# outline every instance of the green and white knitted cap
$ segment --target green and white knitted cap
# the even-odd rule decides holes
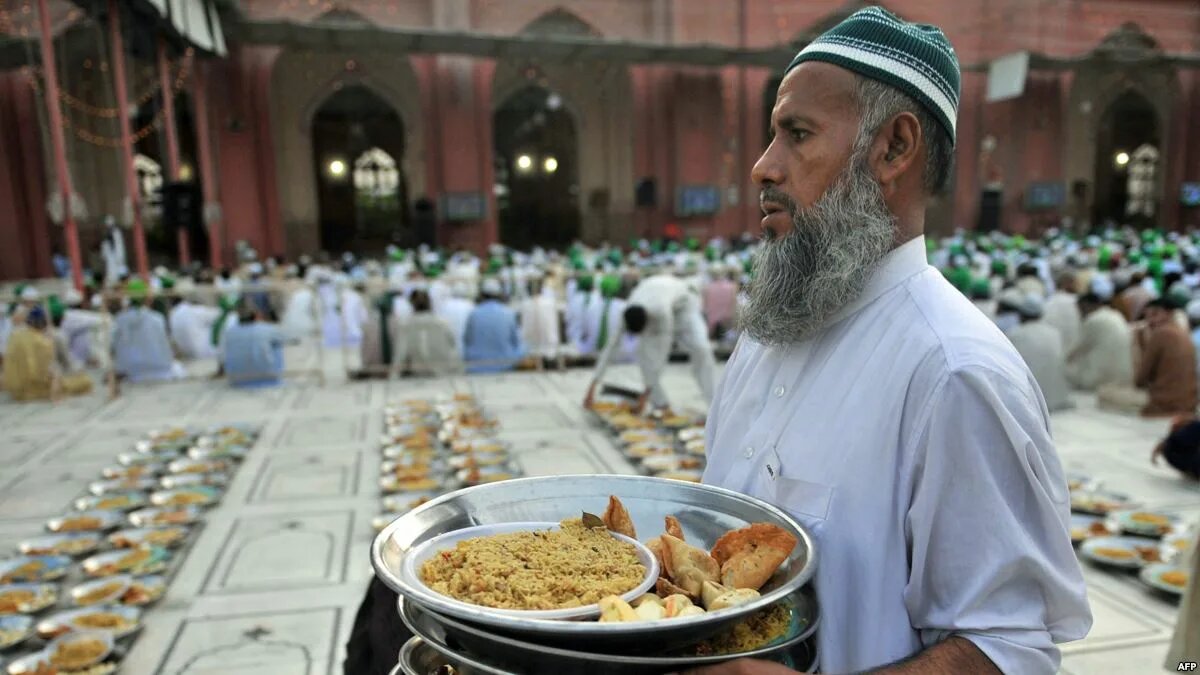
[[[823,61],[845,68],[865,77],[881,81],[899,89],[927,108],[942,125],[954,143],[960,92],[960,67],[954,49],[942,31],[936,26],[906,22],[880,7],[869,7],[856,12],[809,44],[794,57],[784,74],[805,61]]]

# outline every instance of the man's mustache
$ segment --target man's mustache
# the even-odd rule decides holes
[[[797,206],[790,196],[781,190],[771,185],[760,190],[760,209],[767,203],[772,203],[777,204],[783,207],[790,213],[794,215],[797,210]]]

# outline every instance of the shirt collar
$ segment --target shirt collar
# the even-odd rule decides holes
[[[909,278],[923,271],[929,267],[927,260],[925,237],[921,235],[895,248],[886,255],[857,299],[837,312],[826,325],[831,326],[857,312]]]

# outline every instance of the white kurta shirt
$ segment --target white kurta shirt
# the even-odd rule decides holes
[[[926,262],[924,239],[918,238],[891,252],[857,301],[841,311],[818,336],[789,348],[764,347],[744,337],[729,362],[707,421],[709,461],[703,481],[758,497],[787,510],[813,533],[819,547],[816,586],[821,608],[819,643],[822,671],[859,671],[901,660],[954,634],[972,640],[1004,673],[1054,673],[1061,659],[1056,644],[1085,636],[1091,623],[1084,582],[1070,541],[1068,488],[1051,439],[1045,403],[1031,373],[1001,332]]]

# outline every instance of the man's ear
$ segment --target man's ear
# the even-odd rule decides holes
[[[915,115],[906,111],[897,114],[884,123],[878,132],[872,148],[870,159],[872,172],[880,183],[885,195],[889,195],[894,189],[899,180],[916,164],[923,142],[923,136],[919,121]]]

